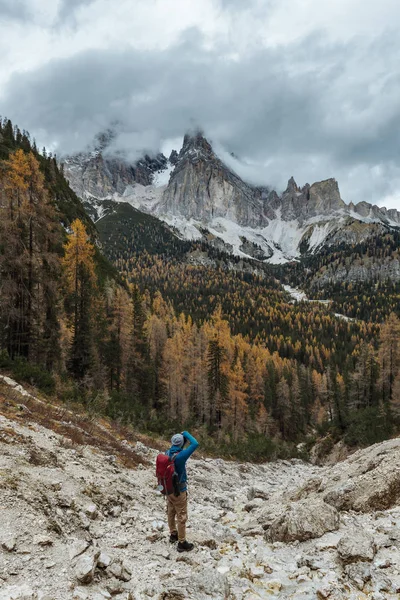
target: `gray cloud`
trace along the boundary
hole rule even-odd
[[[8,19],[20,21],[25,21],[31,16],[31,12],[26,1],[24,0],[0,0],[0,19]]]
[[[57,25],[64,25],[70,21],[74,21],[76,12],[79,8],[93,4],[96,0],[62,0],[60,5],[58,14],[57,19]]]
[[[90,50],[62,60],[54,60],[31,72],[13,75],[9,82],[1,111],[49,145],[57,143],[59,150],[68,153],[84,149],[99,131],[107,128],[113,122],[118,122],[118,134],[114,142],[115,151],[124,150],[134,160],[144,151],[157,151],[163,139],[179,137],[188,128],[199,124],[214,141],[251,163],[266,163],[264,168],[247,165],[243,172],[252,182],[271,184],[281,188],[292,173],[302,183],[333,176],[339,180],[346,200],[378,202],[384,196],[394,192],[393,186],[400,183],[398,160],[400,106],[397,99],[400,93],[399,67],[396,60],[400,47],[397,37],[387,37],[367,43],[357,40],[340,44],[328,44],[318,35],[278,48],[261,48],[234,59],[227,58],[227,47],[216,46],[205,51],[201,36],[196,29],[185,32],[180,42],[163,51],[115,50]]]

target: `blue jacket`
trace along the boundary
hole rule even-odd
[[[175,469],[179,477],[180,487],[181,492],[187,491],[187,480],[186,463],[189,458],[192,454],[197,448],[199,444],[197,440],[189,433],[185,430],[183,433],[185,440],[189,441],[189,446],[183,449],[178,446],[173,446],[165,453],[171,457],[176,454],[175,463]]]

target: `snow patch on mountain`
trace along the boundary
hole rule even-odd
[[[307,301],[308,299],[307,295],[303,291],[285,284],[285,285],[281,286],[285,289],[285,291],[289,293],[292,298],[296,301]]]
[[[153,186],[157,188],[164,187],[168,185],[170,177],[171,174],[174,169],[174,165],[172,165],[169,161],[166,169],[163,169],[155,173],[153,181]]]
[[[197,240],[202,238],[202,234],[200,230],[201,224],[192,219],[188,220],[178,216],[158,215],[158,217],[166,223],[177,232],[181,238],[188,240]]]
[[[335,227],[330,223],[314,226],[312,219],[301,227],[297,220],[287,221],[282,220],[278,211],[278,218],[271,220],[266,227],[257,229],[241,226],[230,219],[218,217],[207,223],[203,223],[192,219],[188,220],[184,217],[173,216],[160,213],[155,214],[162,220],[177,229],[182,237],[189,240],[201,238],[200,230],[205,229],[212,235],[220,239],[229,246],[232,253],[238,256],[249,257],[242,249],[244,239],[257,246],[264,252],[266,261],[272,264],[281,264],[300,258],[299,244],[308,230],[313,227],[309,242],[309,251],[315,253]]]
[[[316,225],[313,229],[312,233],[309,240],[309,251],[316,251],[325,241],[330,232],[334,229],[334,223],[326,223],[322,225]]]

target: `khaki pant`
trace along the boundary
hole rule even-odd
[[[178,538],[179,542],[184,542],[186,538],[186,526],[188,510],[187,509],[187,491],[179,493],[181,494],[177,497],[172,494],[167,496],[167,508],[168,522],[170,533],[178,531]],[[175,525],[177,520],[177,526]]]

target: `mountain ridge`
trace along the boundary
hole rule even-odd
[[[292,176],[289,180],[286,190],[280,195],[268,187],[254,186],[246,182],[219,158],[201,131],[185,135],[181,152],[171,154],[172,161],[160,154],[152,159],[147,156],[135,168],[120,160],[104,158],[101,154],[90,158],[78,157],[66,160],[64,169],[71,185],[84,200],[91,215],[98,219],[104,215],[103,205],[105,200],[128,202],[135,208],[156,216],[174,228],[183,239],[204,239],[204,230],[218,238],[227,251],[237,255],[278,264],[300,259],[304,255],[317,253],[323,247],[334,247],[341,243],[358,244],[375,235],[381,235],[400,226],[400,214],[397,210],[382,208],[364,202],[346,204],[341,197],[337,180],[332,178],[299,187]],[[83,171],[82,165],[90,165]]]

